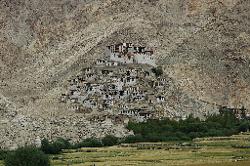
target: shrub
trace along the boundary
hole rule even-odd
[[[49,148],[49,153],[46,154],[58,154],[62,152],[62,150],[63,144],[60,142],[56,142],[58,141],[51,143],[49,146],[50,150]]]
[[[163,73],[162,67],[160,66],[156,68],[152,68],[152,71],[155,75],[157,77],[161,76]]]
[[[143,138],[144,139],[141,135],[130,135],[126,137],[125,138],[123,142],[126,143],[132,143],[143,142]]]
[[[4,160],[6,158],[8,151],[4,150],[0,150],[0,160]]]
[[[245,121],[245,120],[241,122],[238,128],[239,128],[239,131],[245,132],[249,131],[250,127],[250,122],[249,121]]]
[[[41,142],[41,149],[44,153],[49,154],[50,154],[51,149],[49,141],[47,139],[43,139]]]
[[[50,162],[48,156],[45,154],[40,150],[34,147],[29,146],[27,147],[22,147],[17,149],[17,150],[7,153],[7,155],[4,161],[5,165],[6,166],[50,166]]]
[[[70,141],[62,138],[58,138],[55,142],[59,144],[60,144],[61,149],[70,149],[72,146],[70,142],[68,142]]]
[[[105,146],[112,146],[117,144],[118,142],[118,138],[112,135],[108,135],[103,138],[102,139],[102,144]]]
[[[43,139],[41,143],[41,149],[44,153],[49,154],[59,154],[62,150],[63,149],[67,149],[72,148],[72,146],[69,141],[62,138],[58,138],[57,140],[51,143],[48,143],[50,142],[46,139]]]
[[[75,148],[88,147],[102,147],[103,146],[100,140],[99,140],[95,138],[88,138],[86,139],[85,139],[79,143],[75,145]]]

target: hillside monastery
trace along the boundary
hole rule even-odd
[[[164,104],[166,100],[165,94],[168,88],[169,80],[168,80],[162,76],[156,77],[155,73],[152,72],[152,68],[156,67],[154,55],[152,50],[145,47],[141,47],[135,46],[131,43],[120,43],[122,44],[112,45],[107,47],[108,59],[97,59],[94,65],[84,68],[78,76],[69,80],[68,91],[62,95],[61,100],[63,102],[69,102],[73,105],[72,109],[77,112],[88,113],[95,111],[106,111],[112,114],[127,116],[133,118],[138,121],[143,121],[146,119],[156,116],[161,116],[159,111],[156,111],[156,107],[161,110],[164,110]]]

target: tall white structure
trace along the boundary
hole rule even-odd
[[[110,57],[110,60],[113,61],[119,62],[125,64],[130,64],[135,63],[142,64],[146,64],[154,66],[156,66],[156,62],[153,54],[153,50],[151,49],[147,49],[146,47],[136,46],[135,46],[131,43],[122,43],[114,45],[108,46],[107,45],[108,51],[108,53]]]

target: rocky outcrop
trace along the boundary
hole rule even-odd
[[[114,119],[106,118],[96,119],[91,121],[85,117],[78,114],[77,115],[73,114],[65,116],[51,114],[45,118],[46,117],[30,117],[22,115],[16,115],[13,119],[3,120],[0,121],[1,123],[0,129],[1,131],[0,136],[0,140],[1,148],[14,148],[18,146],[22,146],[26,144],[33,144],[39,146],[39,142],[38,137],[41,141],[41,139],[46,138],[50,140],[53,140],[60,137],[70,139],[71,142],[78,142],[85,138],[91,137],[95,137],[99,138],[104,136],[110,134],[114,135],[118,137],[122,137],[133,134],[133,133],[125,129],[124,128],[123,120],[122,123],[117,123]]]

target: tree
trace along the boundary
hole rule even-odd
[[[240,110],[241,112],[240,111],[241,116],[241,119],[247,119],[246,112],[246,110],[244,106],[242,106]]]
[[[16,150],[8,153],[4,161],[5,165],[6,166],[50,166],[50,164],[49,157],[40,150],[36,148],[31,146],[26,146],[28,147],[23,147],[19,148]]]
[[[76,148],[87,147],[102,147],[103,146],[101,142],[102,141],[97,140],[99,139],[93,138],[88,138],[86,139],[85,139],[79,143],[75,145]]]
[[[0,160],[4,160],[6,157],[8,153],[8,152],[9,151],[0,149]]]
[[[239,131],[244,132],[245,132],[249,131],[250,127],[250,122],[245,120],[241,122],[239,126]]]
[[[43,139],[41,142],[41,149],[44,153],[49,154],[50,154],[50,147],[51,149],[49,141],[47,139]]]
[[[155,68],[150,69],[152,70],[152,71],[155,75],[157,77],[161,76],[163,73],[162,67],[160,66],[159,66]]]
[[[69,141],[62,138],[58,138],[57,140],[51,143],[46,139],[43,139],[41,143],[41,149],[44,153],[49,154],[59,154],[62,150],[63,149],[68,149],[72,147],[72,146]]]
[[[102,137],[102,142],[104,146],[112,146],[117,144],[118,142],[118,138],[112,135],[109,135],[105,136],[103,139]]]

